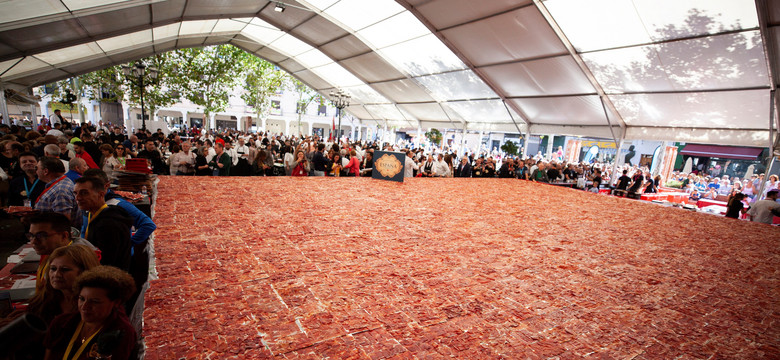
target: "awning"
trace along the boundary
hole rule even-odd
[[[711,145],[687,144],[680,153],[683,155],[698,157],[709,157],[744,160],[758,160],[758,156],[763,152],[763,148],[738,147]]]

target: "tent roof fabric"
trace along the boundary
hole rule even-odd
[[[687,155],[697,157],[712,157],[728,159],[753,160],[757,160],[763,149],[759,148],[738,147],[710,145],[692,144],[686,144],[681,153],[683,155]]]
[[[481,2],[466,0],[284,0],[285,12],[274,11],[277,1],[131,0],[13,0],[0,3],[0,82],[3,86],[24,89],[174,49],[228,43],[275,63],[324,95],[339,87],[352,94],[355,103],[346,110],[363,121],[402,127],[431,127],[545,134],[581,135],[614,138],[688,141],[695,139],[716,143],[758,146],[770,146],[770,128],[778,128],[777,119],[770,119],[771,93],[778,83],[778,46],[780,42],[780,3],[766,0],[677,1],[673,0],[504,0]]]

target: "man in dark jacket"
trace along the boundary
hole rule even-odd
[[[464,156],[465,157],[461,158],[461,162],[456,169],[454,176],[455,177],[471,177],[472,169],[470,162],[468,157]]]
[[[321,143],[318,146],[317,150],[314,155],[312,162],[314,167],[313,172],[314,170],[314,176],[325,176],[327,160],[323,154],[324,149],[326,145]]]
[[[145,142],[145,149],[139,152],[137,156],[139,158],[143,158],[147,159],[151,162],[153,173],[160,175],[167,175],[168,168],[163,161],[161,153],[156,149],[156,145],[153,139],[147,139]]]
[[[101,179],[94,177],[80,177],[76,182],[74,190],[76,201],[80,209],[88,213],[88,221],[82,237],[97,247],[101,250],[101,264],[114,266],[129,272],[131,256],[130,228],[134,221],[121,207],[105,204],[105,184]]]

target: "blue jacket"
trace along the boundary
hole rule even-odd
[[[156,230],[156,226],[152,220],[145,214],[129,202],[125,200],[115,193],[110,190],[108,190],[105,196],[106,203],[110,205],[115,205],[126,211],[133,219],[133,226],[136,230],[134,234],[131,235],[131,242],[135,245],[140,244],[147,240],[152,233]],[[81,231],[82,235],[86,231],[87,221],[87,216],[84,215]]]
[[[68,170],[65,174],[65,176],[75,183],[76,180],[82,176],[77,172],[74,170]]]

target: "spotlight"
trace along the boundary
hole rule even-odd
[[[274,11],[279,12],[284,12],[285,8],[284,4],[280,2],[276,2],[276,4],[274,10]]]

